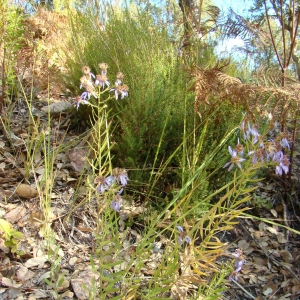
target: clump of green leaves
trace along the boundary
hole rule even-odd
[[[60,254],[61,249],[58,245],[55,249],[49,248],[48,254],[50,259],[51,265],[51,270],[48,272],[44,274],[44,280],[47,285],[53,289],[49,291],[54,300],[55,299],[62,299],[65,295],[64,293],[60,295],[59,293],[62,286],[65,280],[65,272],[61,272],[61,268],[60,268],[62,260],[62,256]]]
[[[24,237],[23,233],[20,232],[14,229],[11,224],[7,221],[3,219],[0,219],[0,232],[1,236],[4,241],[4,245],[8,248],[10,248],[10,251],[13,253],[17,253],[18,251],[18,245],[20,240]]]
[[[3,100],[5,95],[10,96],[16,91],[16,79],[17,75],[15,71],[17,60],[16,55],[22,44],[23,39],[24,29],[22,22],[23,20],[23,16],[20,10],[13,5],[6,3],[9,1],[1,1],[0,6],[0,26],[1,30],[0,33],[1,37],[0,44],[0,64],[2,69],[2,73],[1,84],[2,88],[1,92],[2,94],[2,98],[0,98],[0,111],[2,108]]]
[[[170,40],[167,30],[160,28],[155,24],[155,20],[148,14],[137,9],[123,9],[119,11],[113,9],[108,9],[109,18],[102,29],[97,27],[98,16],[93,15],[94,11],[88,12],[89,18],[78,15],[72,19],[74,32],[72,36],[72,47],[75,51],[69,54],[67,66],[70,75],[65,79],[66,85],[73,94],[78,93],[79,87],[74,85],[78,80],[82,65],[88,65],[92,72],[97,72],[99,61],[105,61],[109,66],[109,72],[113,74],[121,71],[125,74],[126,83],[129,87],[128,100],[111,101],[108,105],[114,113],[110,118],[115,127],[113,138],[114,146],[113,150],[114,160],[113,165],[123,165],[129,168],[141,169],[155,161],[156,169],[167,152],[172,152],[181,143],[184,114],[184,104],[183,99],[185,92],[185,72],[176,58],[176,48]],[[149,172],[137,172],[133,175],[132,180],[147,181],[149,177]],[[193,99],[189,96],[190,106],[192,112]],[[99,44],[101,44],[101,51],[99,51]]]

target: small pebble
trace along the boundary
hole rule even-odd
[[[27,198],[35,198],[38,194],[37,190],[36,190],[32,187],[29,185],[25,184],[21,184],[17,187],[16,192],[20,197]]]

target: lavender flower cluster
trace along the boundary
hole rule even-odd
[[[179,231],[178,242],[178,243],[180,246],[185,242],[190,244],[191,242],[191,238],[187,235],[182,227],[183,226],[178,225],[176,226]]]
[[[118,190],[117,194],[116,194],[111,203],[111,205],[112,209],[118,212],[120,209],[122,204],[123,198],[122,200],[121,195],[123,191],[129,180],[127,172],[125,169],[117,168],[112,169],[112,174],[106,177],[102,176],[97,176],[94,180],[94,182],[97,186],[97,192],[101,194],[103,194],[107,191],[112,190],[110,191]]]
[[[246,262],[245,257],[243,254],[243,251],[240,249],[236,249],[235,253],[232,253],[232,254],[235,258],[235,270],[233,271],[232,272],[229,277],[229,281],[232,281],[234,279],[236,282],[238,279],[238,273],[241,271],[242,267],[245,263]]]
[[[75,102],[75,106],[78,111],[80,104],[88,104],[91,96],[98,98],[94,88],[98,86],[104,90],[110,87],[110,83],[108,80],[107,73],[108,65],[105,63],[99,63],[99,67],[101,71],[100,74],[94,75],[88,66],[84,66],[82,69],[83,75],[80,79],[80,89],[84,88],[85,90],[80,96],[76,96]],[[109,90],[110,92],[114,92],[116,101],[120,95],[121,99],[128,96],[128,92],[129,90],[128,86],[122,83],[122,79],[124,78],[124,73],[118,72],[116,76],[115,87]]]
[[[252,164],[256,164],[258,162],[272,162],[276,164],[276,169],[275,171],[277,175],[287,174],[289,172],[289,168],[290,162],[288,157],[284,154],[286,149],[290,150],[290,148],[286,133],[281,133],[276,139],[272,139],[267,141],[263,141],[261,136],[258,131],[258,127],[255,125],[251,126],[250,121],[243,120],[240,127],[241,131],[242,131],[244,140],[250,140],[253,145],[258,144],[257,149],[249,152],[247,156],[252,156]],[[246,160],[243,156],[244,154],[244,146],[241,144],[238,138],[238,143],[233,150],[229,145],[228,149],[231,156],[231,160],[222,167],[225,168],[229,166],[228,170],[230,171],[236,164],[241,170],[242,168],[241,163]]]

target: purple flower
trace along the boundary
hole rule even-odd
[[[252,164],[255,164],[260,160],[263,164],[264,160],[264,149],[262,148],[257,149],[259,150],[254,151],[250,151],[248,154],[248,156],[253,155],[252,158]]]
[[[265,143],[265,150],[267,155],[267,159],[271,159],[274,161],[279,161],[282,155],[282,146],[278,142],[271,140]]]
[[[81,98],[84,100],[86,100],[87,97],[89,101],[91,95],[92,95],[96,98],[98,98],[94,91],[94,86],[90,85],[89,85],[85,87],[86,89],[86,91],[82,93]]]
[[[238,272],[237,274],[234,270],[230,275],[229,277],[229,281],[236,280],[234,281],[238,281]]]
[[[106,84],[107,88],[108,86],[109,88],[110,84],[106,75],[98,75],[100,74],[96,75],[95,85],[98,86],[98,85],[102,88],[104,89]]]
[[[115,179],[121,186],[123,186],[127,185],[129,179],[128,176],[127,171],[125,169],[115,168],[114,168],[112,172]]]
[[[121,85],[122,83],[122,79],[124,78],[124,74],[122,72],[118,72],[116,76],[115,86]]]
[[[84,87],[85,88],[89,86],[93,86],[93,82],[85,76],[82,76],[80,79],[80,89]]]
[[[112,209],[118,212],[118,210],[119,212],[122,204],[122,200],[123,201],[120,195],[118,194],[117,194],[111,203],[111,205]]]
[[[189,236],[185,236],[184,241],[190,244],[191,242],[191,238]]]
[[[238,137],[238,141],[236,146],[234,150],[238,153],[236,154],[243,156],[244,152],[244,147],[240,142],[239,138]]]
[[[240,249],[236,249],[234,254],[233,252],[232,255],[237,258],[243,255],[243,251]]]
[[[241,271],[242,267],[245,263],[246,262],[245,259],[242,259],[238,258],[237,260],[236,258],[235,265],[235,272],[237,272]]]
[[[289,160],[286,155],[283,155],[282,151],[281,154],[282,152],[281,157],[279,160],[279,165],[276,166],[276,174],[281,176],[283,173],[288,174],[289,170],[289,166],[290,164]]]
[[[99,63],[99,66],[101,70],[101,75],[106,76],[107,75],[107,71],[108,65],[107,63]]]
[[[183,240],[181,236],[179,236],[177,242],[178,240],[178,244],[181,246],[183,244]]]
[[[110,91],[114,91],[115,95],[115,99],[118,100],[119,96],[120,95],[121,95],[121,99],[123,99],[123,98],[128,96],[128,93],[129,89],[127,85],[123,84],[121,85],[116,85],[116,87],[115,88],[110,90]]]
[[[114,184],[116,182],[116,178],[112,175],[108,175],[110,176],[106,177],[106,180],[107,184],[111,185],[110,186]]]
[[[183,226],[178,225],[176,226],[180,233],[183,233],[184,231],[182,227]]]
[[[81,98],[83,97],[80,96],[76,96],[75,102],[76,101],[74,105],[76,107],[77,111],[78,109],[81,103],[82,104],[89,104],[89,102]]]
[[[176,226],[180,233],[178,239],[178,243],[180,246],[183,244],[184,240],[185,242],[190,244],[191,242],[191,238],[187,235],[186,234],[183,229],[180,225],[178,225]]]
[[[246,262],[245,257],[244,259],[243,251],[239,249],[236,249],[235,253],[232,253],[232,255],[236,258],[235,261],[235,270],[231,273],[229,277],[229,281],[232,281],[234,279],[236,282],[238,279],[238,273],[241,271],[242,267]]]
[[[229,166],[228,171],[229,171],[233,168],[235,164],[241,169],[242,168],[241,163],[242,162],[246,160],[243,158],[238,157],[237,151],[236,150],[232,150],[231,146],[228,146],[228,149],[231,156],[231,161],[226,163],[223,167],[223,168],[227,168],[225,167]]]
[[[109,181],[108,177],[106,178],[103,176],[98,176],[94,179],[94,183],[98,185],[97,188],[97,192],[103,194],[106,190],[110,190],[109,189],[112,184],[110,180]]]
[[[283,148],[287,148],[290,149],[289,143],[287,139],[286,138],[282,138],[282,139],[280,143]]]
[[[85,77],[89,80],[91,80],[91,78],[95,78],[95,75],[92,73],[91,72],[90,68],[88,66],[84,66],[82,69],[82,71],[85,75]]]
[[[258,129],[257,131],[257,126],[255,125],[254,124],[252,128],[250,125],[250,123],[248,123],[248,130],[246,132],[247,139],[250,135],[253,137],[253,142],[254,144],[257,143],[259,136]]]

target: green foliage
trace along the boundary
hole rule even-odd
[[[18,74],[16,74],[17,58],[17,51],[21,48],[23,40],[24,30],[23,22],[24,16],[19,8],[13,5],[8,3],[8,1],[1,1],[0,6],[0,26],[1,30],[0,35],[1,35],[0,50],[0,63],[2,70],[2,76],[1,80],[2,84],[2,93],[4,92],[5,95],[12,96],[13,94],[18,92],[16,88],[17,86],[17,81],[16,79]]]
[[[10,223],[3,219],[0,219],[0,232],[1,236],[4,240],[4,245],[10,249],[12,253],[18,253],[18,246],[19,240],[23,239],[23,233],[20,232],[12,228],[12,226]]]
[[[222,264],[222,265],[219,272],[214,274],[213,275],[210,281],[207,285],[201,286],[199,290],[199,295],[200,295],[199,299],[208,300],[215,300],[220,299],[221,296],[226,289],[224,286],[224,283],[229,275],[229,271],[230,267],[225,264]]]
[[[113,123],[114,131],[113,140],[115,144],[113,151],[115,161],[129,168],[141,168],[152,165],[155,156],[157,162],[161,162],[166,153],[175,149],[182,142],[182,131],[184,115],[184,106],[183,100],[185,92],[186,80],[181,67],[176,58],[175,49],[168,36],[167,31],[156,26],[153,19],[144,13],[136,11],[134,14],[127,9],[121,12],[110,8],[108,21],[103,31],[98,27],[93,15],[83,19],[78,15],[74,20],[74,33],[73,42],[75,52],[70,54],[68,66],[70,76],[67,80],[68,88],[77,94],[79,90],[74,86],[80,76],[79,72],[83,64],[89,65],[96,74],[98,63],[103,61],[108,63],[109,67],[108,71],[111,75],[121,70],[125,75],[124,80],[129,87],[129,96],[128,101],[112,101],[107,105],[114,110]],[[190,98],[191,107],[194,99]],[[115,78],[109,78],[112,83]]]
[[[263,207],[261,208],[271,209],[273,205],[271,201],[270,200],[272,199],[264,198],[259,196],[254,193],[253,194],[252,205],[254,206]]]
[[[51,288],[50,293],[53,299],[58,300],[63,299],[65,295],[64,294],[59,294],[59,292],[65,280],[65,271],[61,272],[61,269],[62,257],[60,254],[61,249],[59,245],[57,247],[53,248],[53,246],[50,246],[48,253],[49,260],[51,265],[50,270],[50,271],[45,273],[42,277],[47,285]]]

